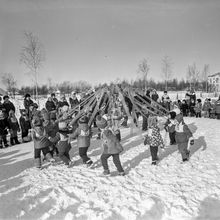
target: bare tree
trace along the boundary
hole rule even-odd
[[[168,82],[171,78],[172,74],[172,62],[170,57],[168,56],[164,56],[162,59],[162,70],[161,68],[163,76],[163,77],[165,81],[165,90],[167,90],[167,89],[168,85],[167,87]]]
[[[210,64],[205,64],[202,71],[201,76],[202,81],[205,82],[206,90],[207,93],[208,91],[208,76],[210,72],[209,65]]]
[[[186,74],[187,78],[188,82],[189,80],[190,86],[190,91],[192,87],[192,83],[194,88],[195,88],[195,84],[199,81],[199,73],[200,75],[199,69],[198,71],[195,63],[191,64],[193,65],[188,65],[187,72],[187,76]]]
[[[17,91],[17,82],[14,77],[11,73],[4,73],[2,77],[1,78],[2,83],[6,86],[7,91],[14,96],[15,96],[15,92]]]
[[[35,88],[36,98],[38,98],[38,78],[39,70],[43,63],[45,59],[45,55],[44,53],[43,46],[40,42],[38,38],[31,32],[25,32],[24,35],[26,41],[26,45],[22,47],[22,48],[20,56],[20,61],[25,64],[25,66],[29,69],[30,73],[33,77],[35,85]]]
[[[144,58],[139,64],[138,67],[138,73],[142,74],[143,79],[144,83],[145,91],[147,88],[147,78],[150,70],[150,66],[147,60],[147,59]]]

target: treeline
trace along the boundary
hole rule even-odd
[[[183,79],[179,81],[177,79],[173,79],[168,82],[167,83],[167,90],[170,91],[181,91],[186,90],[190,88],[192,88],[196,91],[213,92],[211,86],[206,83],[208,82],[204,81],[200,82],[196,82],[193,86],[187,81]],[[164,91],[166,87],[166,83],[164,82],[157,82],[152,79],[151,79],[146,82],[145,80],[141,79],[137,79],[137,80],[129,82],[130,81],[124,80],[117,82],[117,83],[124,87],[129,86],[136,88],[142,89],[144,90],[147,86],[147,89],[155,89],[159,91]],[[106,83],[103,84],[100,84],[94,88],[109,86],[108,85],[107,83]],[[113,82],[110,84],[114,84]]]

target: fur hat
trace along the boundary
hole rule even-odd
[[[98,127],[99,128],[103,129],[107,127],[107,120],[102,117],[99,115],[96,117],[96,124]]]
[[[6,96],[3,96],[3,100],[7,99],[8,98],[9,100],[9,96],[8,95],[4,95]]]
[[[28,92],[26,95],[25,93],[25,98],[31,97],[31,96]]]
[[[169,114],[171,119],[175,119],[176,115],[176,112],[175,111],[171,111]]]
[[[88,124],[89,120],[87,116],[82,116],[79,120],[79,124]]]
[[[41,117],[35,116],[32,121],[33,126],[42,126],[42,120],[39,118]]]

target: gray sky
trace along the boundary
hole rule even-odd
[[[52,78],[53,82],[86,80],[93,84],[101,82],[108,82],[117,78],[124,79],[137,79],[137,73],[138,63],[145,57],[151,65],[149,76],[157,80],[161,80],[161,60],[166,54],[173,60],[173,75],[179,79],[185,78],[187,66],[195,62],[199,70],[206,64],[210,64],[211,73],[220,72],[220,0],[214,0],[90,0],[0,0],[0,73],[8,72],[13,73],[19,84],[30,84],[31,80],[25,72],[29,71],[19,62],[21,48],[25,43],[23,32],[30,31],[37,35],[46,50],[46,60],[40,72],[40,83],[45,83],[48,77]]]

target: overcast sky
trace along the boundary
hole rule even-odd
[[[161,79],[161,59],[167,54],[173,61],[173,75],[180,79],[185,77],[188,64],[196,63],[199,70],[206,64],[210,64],[211,73],[220,72],[220,0],[116,0],[9,0],[0,0],[0,73],[12,72],[20,85],[33,83],[26,73],[28,71],[19,61],[21,48],[25,43],[23,31],[30,31],[37,35],[45,49],[46,57],[44,65],[40,71],[40,83],[46,83],[48,77],[52,78],[53,82],[86,80],[93,84],[100,82],[108,82],[117,78],[130,80],[137,78],[138,63],[144,58],[148,59],[150,66],[149,77],[159,80]]]

